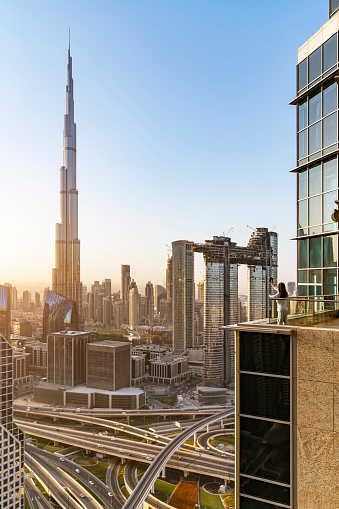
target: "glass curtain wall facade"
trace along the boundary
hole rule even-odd
[[[237,493],[239,502],[238,509],[271,509],[292,507],[291,494],[292,473],[290,452],[292,443],[291,388],[291,352],[290,336],[285,334],[239,331],[238,336],[238,359],[237,388],[240,413],[237,419],[239,441],[237,443],[237,463],[239,472],[237,478]]]
[[[0,507],[3,509],[23,509],[24,505],[23,488],[24,447],[24,434],[13,422],[13,349],[4,337],[0,333]]]
[[[194,263],[193,242],[182,240],[172,242],[172,282],[172,306],[173,328],[173,351],[174,355],[179,355],[189,348],[193,348],[194,328]]]
[[[78,320],[77,306],[75,302],[53,292],[49,291],[47,295],[44,307],[43,320],[43,340],[46,342],[48,335],[54,332],[69,330],[77,331],[79,327]]]
[[[297,172],[297,229],[298,251],[298,295],[303,296],[330,295],[338,293],[338,223],[332,220],[332,212],[337,207],[334,201],[338,199],[338,88],[336,77],[338,73],[338,2],[333,0],[330,4],[330,15],[334,14],[327,24],[318,32],[322,37],[315,35],[311,40],[319,40],[318,48],[313,42],[314,51],[308,53],[303,47],[299,51],[299,62],[297,68],[297,98],[291,103],[297,105],[297,168],[293,171]]]
[[[0,285],[0,333],[6,338],[10,341],[11,323],[11,288],[7,286]]]

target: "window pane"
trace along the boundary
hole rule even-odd
[[[308,266],[308,255],[307,257],[308,251],[308,239],[302,239],[298,241],[298,267],[301,268],[307,268]]]
[[[299,279],[299,283],[307,283],[308,281],[308,272],[310,271],[303,270],[299,270],[298,273]]]
[[[240,496],[240,505],[239,509],[277,509],[277,507],[275,503],[271,504],[267,502],[264,502],[252,499],[246,498]]]
[[[338,293],[338,287],[337,272],[336,268],[335,270],[331,269],[328,269],[323,271],[324,276],[324,287],[323,294],[326,295],[337,295]]]
[[[320,92],[310,97],[309,102],[309,124],[311,124],[315,122],[321,118],[321,94]]]
[[[303,228],[308,226],[307,215],[307,200],[303,200],[298,203],[299,213],[299,228]],[[307,234],[307,232],[303,232],[306,234]]]
[[[311,82],[317,78],[321,73],[321,47],[319,47],[319,48],[309,55],[309,82]]]
[[[336,192],[331,192],[329,193],[325,193],[323,196],[323,211],[324,217],[323,221],[324,223],[328,223],[333,222],[331,218],[331,215],[336,205],[333,200],[336,200]]]
[[[336,235],[324,237],[324,267],[336,267],[338,258],[337,255],[337,237]]]
[[[321,148],[321,122],[317,122],[317,123],[312,125],[309,129],[309,154],[311,154],[320,150]]]
[[[339,7],[339,0],[330,0],[330,15],[332,15]]]
[[[323,89],[323,116],[325,116],[334,111],[337,109],[337,83],[333,83]],[[299,116],[300,118],[300,113]]]
[[[314,225],[318,225],[322,223],[322,206],[321,195],[317,196],[309,199],[309,224],[310,226]]]
[[[323,168],[323,188],[324,192],[337,188],[337,158],[336,158],[328,160],[324,163]]]
[[[298,198],[300,199],[308,197],[307,196],[307,171],[305,170],[298,174],[299,182],[299,194]]]
[[[314,284],[313,286],[309,286],[309,291],[308,295],[311,296],[318,296],[322,294],[322,290],[321,285],[316,285]]]
[[[240,332],[240,370],[253,372],[266,373],[289,376],[290,372],[290,343],[288,335],[257,332]]]
[[[314,194],[319,194],[321,191],[321,165],[316,165],[318,166],[314,166],[309,169],[309,196],[316,195]]]
[[[304,285],[298,285],[298,292],[299,296],[304,297],[302,296],[307,296],[308,294],[308,286]]]
[[[299,159],[306,157],[307,153],[307,129],[298,134],[299,141]]]
[[[307,101],[306,99],[302,102],[301,102],[298,108],[299,108],[299,124],[298,128],[299,130],[304,129],[307,125]]]
[[[289,483],[290,475],[290,426],[287,424],[275,423],[258,419],[253,419],[245,417],[240,417],[240,472],[246,474],[278,481],[284,483]]]
[[[321,283],[321,270],[319,269],[315,269],[317,270],[310,270],[309,273],[309,282],[312,283]]]
[[[320,268],[321,266],[321,237],[317,237],[313,238],[309,238],[309,249],[310,265],[308,265],[312,268]]]
[[[301,62],[298,66],[298,89],[300,90],[306,86],[307,84],[307,57],[305,60]]]
[[[328,40],[324,43],[323,48],[323,72],[324,72],[329,69],[337,63],[337,34],[335,34]]]
[[[324,130],[323,137],[324,147],[330,146],[331,145],[337,142],[337,113],[333,113],[333,114],[327,117],[323,120],[323,132]]]
[[[240,492],[246,494],[254,496],[260,498],[283,503],[289,506],[290,500],[290,489],[287,487],[277,485],[245,477],[240,477]]]

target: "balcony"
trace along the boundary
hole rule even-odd
[[[271,325],[282,325],[279,321],[278,315],[279,301],[285,304],[287,308],[287,321],[289,326],[327,327],[334,328],[339,328],[339,295],[319,295],[321,296],[301,297],[295,297],[283,299],[270,299],[270,308],[268,322]]]

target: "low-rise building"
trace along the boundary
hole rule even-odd
[[[87,345],[86,367],[86,383],[87,387],[110,391],[114,391],[131,386],[131,345],[127,342],[122,342],[105,340],[100,342],[92,343]]]
[[[140,355],[133,355],[131,356],[132,366],[132,380],[131,378],[132,385],[136,385],[142,382],[146,377],[146,372],[145,361],[146,357],[145,353]]]
[[[163,355],[150,361],[150,377],[153,382],[174,384],[186,378],[187,378],[189,372],[188,369],[188,361],[187,357],[181,356],[176,356],[168,354],[169,355]]]

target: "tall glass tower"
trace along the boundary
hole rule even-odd
[[[70,55],[70,46],[69,44],[68,55],[67,74],[66,97],[66,113],[64,117],[63,144],[63,165],[60,169],[60,222],[56,224],[55,257],[55,267],[52,272],[52,291],[77,302],[78,312],[81,313],[82,307],[82,286],[80,280],[80,241],[78,238],[78,192],[76,188],[76,125],[74,121],[74,108],[73,89],[72,66],[72,59]]]
[[[329,295],[338,294],[338,223],[333,221],[332,214],[336,206],[335,202],[338,198],[338,155],[339,151],[338,136],[338,87],[339,71],[338,48],[339,14],[339,1],[330,0],[330,18],[298,51],[296,98],[290,103],[297,106],[297,167],[291,171],[297,172],[298,219],[297,224],[298,256],[298,294],[302,296]]]

